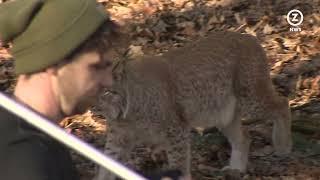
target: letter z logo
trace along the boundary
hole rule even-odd
[[[302,12],[296,9],[294,9],[290,11],[289,12],[287,15],[287,21],[290,25],[295,26],[300,26],[298,25],[302,24],[303,19],[303,15]]]

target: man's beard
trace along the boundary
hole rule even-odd
[[[81,95],[76,93],[74,89],[69,87],[62,88],[60,92],[60,97],[61,109],[64,114],[68,116],[79,114],[81,114],[85,112],[92,106],[97,102],[98,96],[99,95],[84,95],[86,94]]]

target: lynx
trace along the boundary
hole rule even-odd
[[[131,167],[136,167],[135,161],[128,155],[134,146],[142,143],[155,145],[166,151],[168,163],[166,169],[180,169],[186,176],[190,177],[190,128],[199,127],[203,128],[216,127],[227,137],[232,149],[229,165],[224,168],[245,171],[247,166],[250,141],[242,130],[241,119],[251,119],[272,120],[274,124],[272,136],[275,151],[281,154],[290,153],[292,147],[291,134],[291,118],[287,99],[278,95],[273,87],[269,74],[267,60],[264,50],[253,36],[232,32],[215,32],[207,37],[195,42],[188,44],[184,47],[169,51],[162,56],[146,57],[136,60],[129,61],[120,65],[116,68],[114,85],[108,94],[103,99],[100,105],[109,123],[105,153],[117,159]],[[116,178],[111,174],[100,168],[96,180],[107,180]]]

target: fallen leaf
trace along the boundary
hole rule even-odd
[[[129,48],[128,53],[128,57],[130,58],[134,58],[139,57],[144,55],[144,54],[142,50],[142,46],[140,46],[130,45]]]
[[[274,28],[268,24],[266,24],[263,29],[263,33],[269,35],[267,34],[271,34],[274,30]]]

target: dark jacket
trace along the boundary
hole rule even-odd
[[[0,107],[0,179],[3,180],[79,180],[78,176],[72,163],[72,159],[67,149],[61,144],[57,142],[45,134],[34,128],[25,122],[20,118],[14,115]]]

